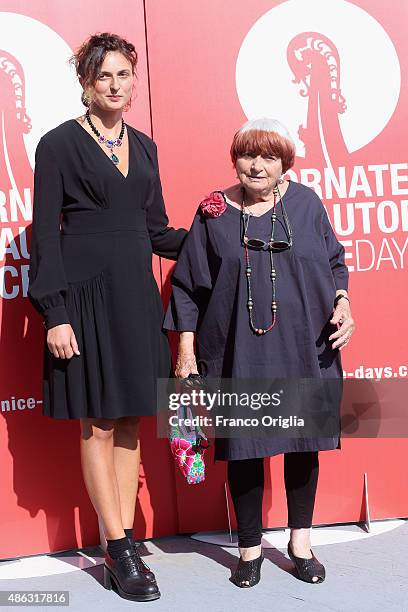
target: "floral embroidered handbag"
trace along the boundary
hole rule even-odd
[[[189,425],[184,424],[186,419],[191,420],[195,417],[190,406],[180,406],[177,410],[177,424],[171,427],[170,434],[170,446],[176,464],[184,475],[188,484],[197,484],[205,480],[205,469],[204,454],[209,445],[209,441],[205,434],[199,426]],[[190,374],[188,378],[179,380],[180,385],[186,389],[196,387],[200,387],[204,385],[204,378],[198,374]]]

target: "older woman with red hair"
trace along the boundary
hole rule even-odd
[[[295,146],[286,128],[276,120],[264,118],[247,122],[235,135],[230,149],[239,182],[231,187],[213,192],[200,205],[172,276],[173,291],[164,327],[181,333],[175,375],[182,378],[198,372],[193,338],[196,333],[199,362],[204,364],[208,377],[239,379],[342,379],[342,370],[339,352],[348,342],[354,330],[348,295],[348,271],[344,261],[344,248],[336,238],[321,200],[310,188],[283,178],[295,160]],[[216,438],[215,459],[228,461],[228,480],[237,519],[240,559],[231,580],[239,587],[253,587],[259,580],[263,556],[261,547],[264,476],[263,459],[284,453],[284,476],[288,508],[288,525],[291,531],[288,553],[295,565],[299,579],[314,583],[323,582],[326,570],[311,551],[310,534],[319,470],[318,451],[340,448],[339,434],[328,437],[286,437],[270,435],[265,437]]]

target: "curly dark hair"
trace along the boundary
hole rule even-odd
[[[84,92],[88,86],[94,84],[99,73],[105,57],[108,52],[113,51],[118,51],[124,55],[129,61],[132,67],[132,73],[136,75],[136,68],[138,57],[134,45],[123,38],[115,34],[106,32],[94,34],[82,44],[74,55],[68,61],[75,66],[77,75],[82,81]],[[83,92],[82,99],[83,105],[89,106]]]

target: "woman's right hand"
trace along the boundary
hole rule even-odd
[[[175,371],[175,376],[178,378],[187,378],[191,374],[198,374],[196,359],[194,351],[194,332],[181,332],[178,349],[178,353]]]
[[[75,353],[75,355],[80,355],[80,353],[74,332],[70,324],[61,324],[63,325],[58,325],[48,330],[47,337],[47,344],[50,351],[56,358],[67,359],[71,359]]]

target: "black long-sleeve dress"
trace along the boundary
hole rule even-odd
[[[156,378],[170,375],[171,361],[167,337],[161,328],[163,316],[161,299],[152,271],[152,252],[167,258],[175,259],[187,231],[169,227],[161,191],[156,146],[148,136],[127,125],[129,144],[129,170],[126,178],[91,136],[74,118],[43,135],[37,147],[34,181],[34,209],[28,295],[35,308],[43,315],[46,329],[69,322],[74,330],[81,354],[68,360],[55,358],[44,344],[44,395],[43,414],[57,418],[114,418],[154,414],[156,410]]]
[[[181,252],[172,277],[172,295],[164,325],[165,329],[196,332],[198,357],[208,377],[267,379],[334,379],[333,389],[337,392],[342,373],[339,349],[332,350],[328,337],[337,329],[330,322],[336,289],[348,289],[348,270],[344,260],[344,248],[337,240],[321,201],[311,189],[291,181],[283,199],[293,234],[293,246],[289,250],[274,254],[277,279],[276,299],[278,304],[277,323],[269,333],[258,337],[251,331],[248,318],[245,253],[242,243],[241,211],[229,204],[221,216],[213,218],[205,215],[199,208]],[[339,436],[319,438],[287,438],[270,435],[261,439],[242,437],[216,440],[216,459],[231,460],[270,456],[287,452],[325,450],[340,448]],[[271,290],[269,253],[265,251],[250,251],[252,271],[251,281],[254,304],[254,322],[260,327],[267,327],[271,320]],[[250,219],[249,237],[269,241],[271,230],[271,212]],[[287,240],[281,211],[278,204],[275,240]],[[336,401],[332,408],[338,411],[338,395],[334,395]]]

